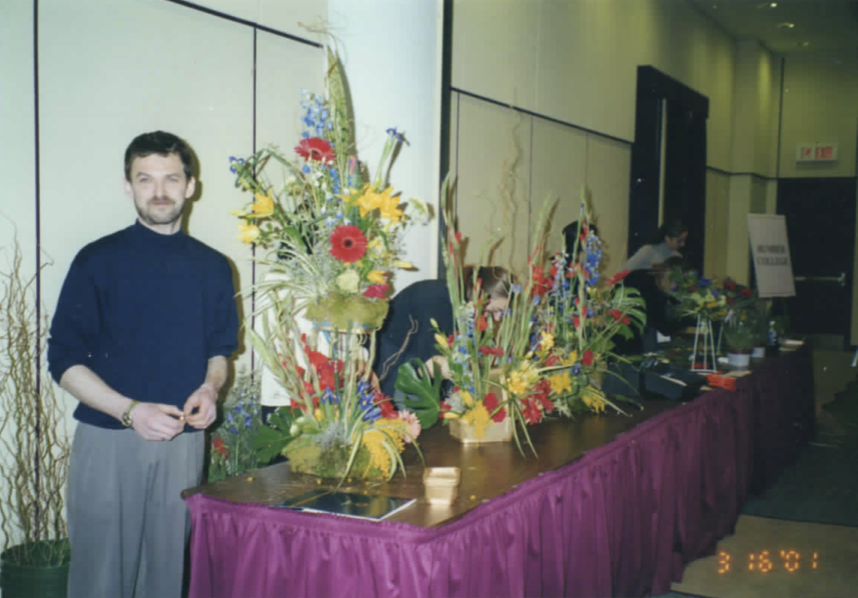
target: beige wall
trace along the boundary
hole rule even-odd
[[[790,55],[786,60],[784,77],[783,121],[780,160],[780,177],[833,177],[856,176],[856,142],[858,138],[858,59],[824,53]],[[839,144],[839,161],[831,163],[796,163],[796,145],[815,142],[835,142]]]
[[[560,201],[551,227],[550,248],[560,248],[562,226],[576,219],[582,183],[590,189],[595,217],[604,241],[605,272],[612,272],[624,262],[627,251],[629,171],[634,130],[637,66],[652,65],[710,98],[708,164],[726,170],[731,167],[732,122],[735,43],[686,3],[651,0],[585,0],[571,3],[561,0],[456,0],[454,4],[453,87],[601,133],[594,134],[543,119],[517,116],[516,112],[453,93],[453,103],[462,102],[466,107],[453,122],[452,144],[460,143],[454,168],[459,177],[460,218],[463,231],[473,237],[475,246],[481,246],[488,237],[485,229],[499,217],[496,205],[502,165],[511,158],[510,147],[519,147],[516,171],[518,209],[515,232],[521,238],[527,228],[519,216],[526,213],[535,215],[545,196],[552,195]],[[727,237],[717,230],[713,238],[722,239],[726,248]]]

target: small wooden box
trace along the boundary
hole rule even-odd
[[[425,498],[430,504],[449,505],[455,501],[458,495],[458,488],[461,476],[459,467],[430,467],[425,469],[423,478],[425,489]]]

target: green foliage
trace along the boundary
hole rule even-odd
[[[756,340],[753,329],[748,326],[729,326],[724,328],[724,337],[728,347],[734,351],[739,351],[743,352],[750,351],[755,345]]]
[[[220,409],[218,420],[210,431],[210,457],[207,480],[211,482],[250,471],[266,464],[270,459],[262,460],[253,445],[256,437],[264,427],[261,420],[260,389],[260,373],[251,374],[240,372]]]
[[[434,425],[438,420],[440,409],[440,398],[442,378],[439,366],[434,363],[434,375],[430,377],[424,364],[418,359],[413,359],[408,363],[400,365],[394,387],[405,394],[404,407],[414,412],[420,422],[421,427],[424,431]],[[416,395],[416,399],[411,397]]]

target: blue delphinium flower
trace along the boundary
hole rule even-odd
[[[391,128],[387,128],[386,132],[388,135],[392,135],[398,142],[403,143],[404,139],[403,135],[399,133],[395,127]]]
[[[697,282],[697,286],[701,288],[705,288],[712,285],[713,283],[711,279],[703,277],[699,277]]]
[[[245,160],[241,158],[237,158],[231,155],[229,159],[230,165],[230,171],[235,174],[237,174],[239,168],[245,164]]]

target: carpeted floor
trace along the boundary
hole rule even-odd
[[[715,556],[698,560],[686,567],[682,583],[672,585],[673,591],[653,598],[751,598],[778,596],[847,598],[858,594],[858,477],[858,371],[848,366],[853,354],[815,351],[815,390],[818,409],[816,438],[802,453],[794,466],[784,472],[775,485],[759,496],[753,497],[744,504],[735,534],[720,542]],[[725,561],[731,567],[724,571]]]
[[[783,473],[775,485],[763,494],[746,502],[742,510],[743,514],[787,520],[858,527],[858,382],[854,381],[831,402],[824,405],[818,415],[816,440],[805,448],[795,465]]]

